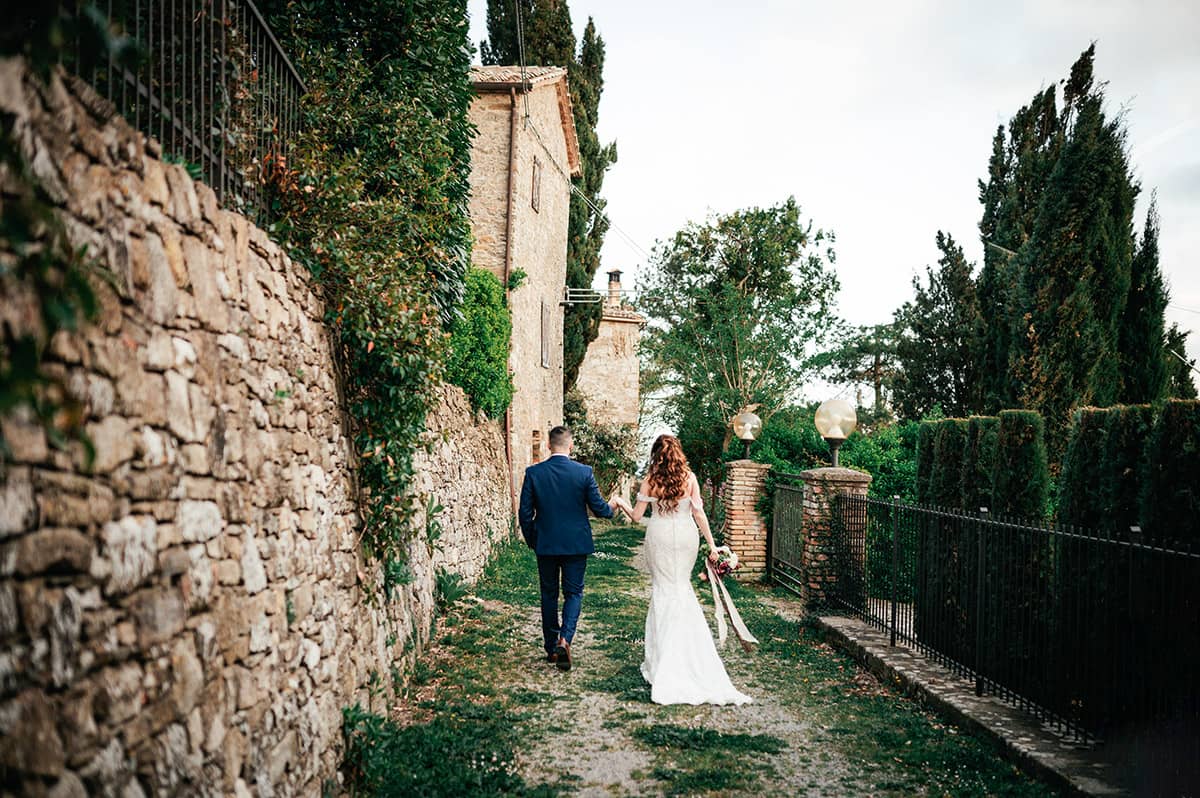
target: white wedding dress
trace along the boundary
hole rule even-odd
[[[656,498],[638,494],[638,501],[646,501],[656,507],[647,524],[645,553],[651,576],[651,595],[645,630],[645,658],[640,670],[651,686],[651,700],[659,704],[744,704],[753,700],[734,687],[718,654],[711,631],[691,582],[699,547],[699,532],[692,516],[691,498],[684,497],[671,513],[659,513]]]

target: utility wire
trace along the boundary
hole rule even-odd
[[[597,217],[604,219],[612,230],[616,231],[621,238],[648,261],[652,257],[634,238],[613,222],[611,218],[588,197],[584,191],[577,186],[566,169],[558,161],[543,139],[531,117],[528,102],[529,87],[527,83],[523,27],[521,12],[521,0],[514,0],[521,75],[524,115],[524,125],[531,130],[549,160],[563,178],[570,189],[581,198]]]

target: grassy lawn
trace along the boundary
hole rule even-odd
[[[536,566],[532,552],[516,544],[502,548],[472,594],[457,602],[441,621],[436,644],[409,680],[406,694],[389,719],[347,709],[347,775],[358,794],[447,796],[608,794],[615,795],[830,795],[1035,796],[1055,794],[1050,788],[1021,774],[1002,758],[990,742],[961,731],[883,687],[847,657],[829,648],[804,624],[776,611],[790,602],[785,595],[761,586],[730,584],[735,601],[761,645],[751,655],[732,644],[722,652],[735,684],[755,698],[755,704],[739,707],[654,706],[639,672],[648,578],[633,563],[642,538],[641,528],[596,524],[597,554],[589,562],[574,670],[564,675],[542,661]]]

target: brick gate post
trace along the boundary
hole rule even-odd
[[[808,610],[828,605],[832,589],[839,577],[834,559],[835,545],[833,522],[834,504],[837,496],[843,494],[865,496],[872,479],[871,475],[845,468],[821,468],[804,471],[800,475],[804,482],[801,561],[802,573],[802,598]],[[864,524],[866,519],[849,519],[851,523]],[[861,530],[846,530],[853,533]]]
[[[739,578],[759,578],[766,572],[768,551],[767,546],[767,527],[757,509],[757,504],[764,494],[766,476],[772,466],[745,459],[729,462],[724,491],[725,517],[724,542],[738,555],[741,565],[736,574]]]

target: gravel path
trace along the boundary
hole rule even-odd
[[[748,654],[732,641],[721,652],[734,683],[755,700],[747,706],[661,706],[653,704],[638,669],[642,656],[642,630],[649,589],[638,530],[597,526],[598,554],[590,561],[583,613],[574,647],[575,669],[565,674],[544,661],[541,651],[535,575],[529,553],[511,550],[457,609],[428,659],[431,671],[444,673],[414,691],[394,715],[408,724],[423,720],[411,706],[437,707],[440,680],[465,689],[455,669],[470,668],[465,690],[521,710],[512,715],[518,735],[514,767],[533,794],[571,794],[583,796],[708,795],[866,796],[877,795],[1050,795],[1046,787],[1019,774],[983,742],[962,734],[878,684],[874,678],[805,630],[797,604],[784,596],[759,587],[734,585],[735,601],[762,646]]]

